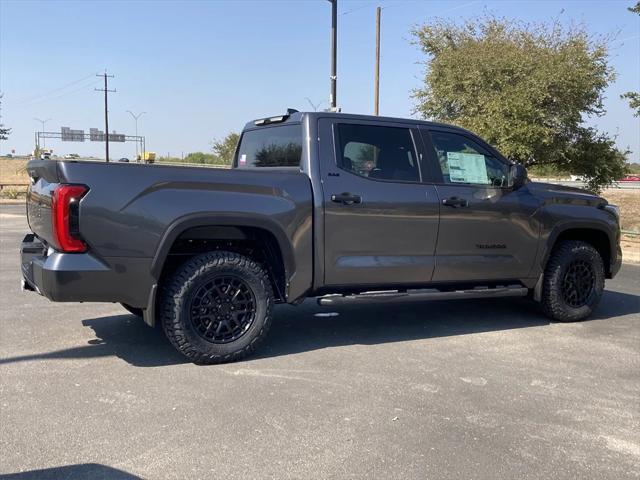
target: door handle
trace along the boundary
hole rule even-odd
[[[345,193],[331,195],[331,201],[337,203],[341,203],[347,205],[359,204],[362,202],[362,198],[360,195],[352,194],[347,192],[343,192]]]
[[[458,207],[464,207],[468,206],[468,202],[466,199],[457,197],[453,197],[447,198],[442,200],[442,204],[446,206],[450,206],[455,208]]]

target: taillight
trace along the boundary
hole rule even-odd
[[[63,184],[56,187],[52,196],[52,222],[54,238],[58,248],[61,252],[77,253],[86,251],[87,247],[79,235],[79,203],[82,197],[90,190],[85,185],[67,185]]]

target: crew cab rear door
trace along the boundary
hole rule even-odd
[[[354,287],[363,285],[380,286],[423,284],[431,280],[434,267],[434,257],[438,228],[439,205],[434,185],[423,183],[423,146],[416,126],[409,123],[384,122],[327,117],[319,119],[319,155],[323,194],[324,248],[324,285]]]
[[[440,177],[436,179],[436,187],[441,206],[439,233],[436,250],[436,264],[433,278],[434,282],[450,282],[492,280],[514,280],[526,278],[534,262],[538,243],[539,225],[532,217],[540,202],[530,194],[526,186],[515,191],[510,185],[510,163],[480,139],[462,130],[443,127],[421,127],[421,131],[433,171]]]

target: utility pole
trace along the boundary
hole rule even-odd
[[[34,118],[34,119],[42,124],[42,131],[43,137],[42,135],[43,141],[43,148],[46,147],[46,140],[44,136],[45,130],[45,124],[49,121],[53,119],[49,118],[42,120],[38,118]]]
[[[137,162],[138,154],[138,119],[144,114],[148,112],[142,112],[137,115],[135,115],[132,111],[128,110],[126,111],[134,118],[135,122],[135,129],[136,143],[135,141],[136,147],[136,160]]]
[[[331,74],[330,79],[331,83],[330,102],[330,110],[335,112],[337,109],[337,96],[336,92],[337,74],[337,6],[338,0],[329,0],[332,5],[332,15],[331,38]]]
[[[104,77],[104,89],[95,89],[96,91],[100,91],[104,92],[104,97],[105,129],[105,144],[106,158],[106,162],[109,162],[109,138],[108,115],[108,92],[116,92],[116,89],[110,90],[108,88],[108,78],[113,78],[115,75],[108,75],[105,68],[104,74],[97,74],[96,76],[100,77]]]
[[[379,84],[380,62],[380,34],[381,12],[381,8],[382,7],[378,6],[376,12],[376,54],[375,65],[374,108],[374,115],[379,116]]]

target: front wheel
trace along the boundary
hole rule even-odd
[[[265,336],[270,325],[273,302],[273,294],[268,275],[263,266],[248,257],[232,252],[219,251],[203,254],[190,259],[178,269],[164,287],[161,300],[161,322],[167,338],[182,353],[194,362],[202,364],[214,364],[238,360],[251,353]]]
[[[602,258],[596,249],[588,243],[579,241],[562,241],[552,252],[545,270],[541,302],[542,309],[546,315],[556,321],[569,322],[582,320],[588,317],[597,306],[602,296],[605,276]]]

